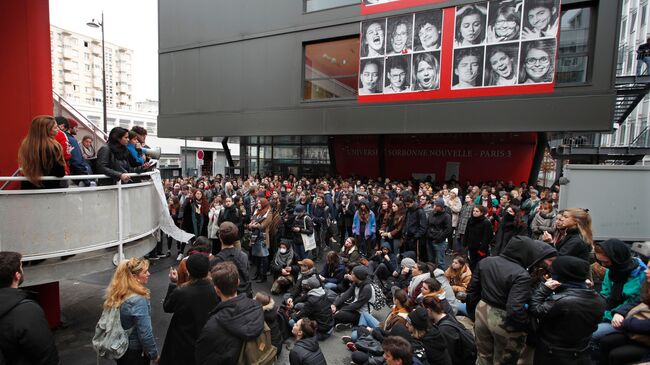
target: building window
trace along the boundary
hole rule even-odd
[[[308,44],[304,44],[304,77],[303,100],[321,100],[341,98],[355,98],[357,94],[357,86],[359,57],[358,53],[359,45],[359,38],[355,35],[354,37]]]
[[[328,9],[344,6],[351,5],[356,5],[360,4],[359,0],[305,0],[305,12],[310,12]]]
[[[592,31],[591,27],[594,11],[593,7],[584,7],[563,9],[561,17],[561,32],[558,50],[558,65],[556,75],[557,83],[586,83],[589,79],[589,71]]]

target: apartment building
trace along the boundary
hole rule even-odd
[[[102,47],[101,40],[50,25],[50,32],[53,91],[59,94],[69,102],[78,105],[102,106]],[[131,110],[134,105],[132,93],[132,70],[133,50],[107,42],[105,42],[106,78],[106,89],[107,107],[125,110]]]

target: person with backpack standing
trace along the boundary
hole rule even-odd
[[[148,365],[151,361],[159,363],[159,355],[152,329],[151,318],[150,291],[145,287],[149,279],[149,262],[142,258],[133,258],[123,261],[119,264],[106,291],[106,298],[104,304],[104,309],[119,308],[121,325],[126,331],[131,330],[128,339],[128,349],[122,357],[116,360],[118,365]]]
[[[453,365],[466,365],[475,364],[477,355],[476,345],[473,337],[456,318],[446,313],[440,299],[435,296],[428,296],[423,299],[422,305],[427,311],[428,316],[437,326],[444,340]]]
[[[212,280],[220,302],[211,313],[196,342],[195,360],[197,365],[220,364],[238,364],[242,350],[248,341],[255,340],[263,333],[265,326],[263,309],[261,304],[246,296],[238,293],[239,276],[237,267],[231,262],[219,262],[211,271]]]
[[[26,364],[59,365],[59,358],[53,335],[50,330],[44,313],[40,306],[34,301],[29,299],[29,293],[17,288],[22,284],[24,277],[21,261],[22,255],[16,252],[5,251],[0,253],[0,364]]]
[[[238,241],[239,233],[237,226],[230,222],[223,222],[219,228],[219,239],[222,243],[221,251],[210,261],[210,266],[211,268],[221,262],[228,261],[233,262],[237,268],[238,272],[239,285],[237,290],[239,294],[245,294],[250,298],[252,298],[252,290],[249,272],[249,264],[248,257],[240,248],[236,248],[235,245]]]
[[[212,284],[207,277],[209,270],[209,260],[207,254],[201,253],[194,253],[184,260],[189,274],[189,281],[177,286],[178,272],[170,268],[169,276],[170,282],[166,296],[163,303],[163,308],[165,312],[173,314],[165,339],[160,361],[160,365],[172,365],[179,364],[194,365],[194,356],[187,357],[188,353],[194,353],[196,339],[207,320],[209,312],[218,304],[218,298]]]

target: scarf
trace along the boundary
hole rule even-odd
[[[287,266],[291,263],[294,254],[293,251],[292,247],[290,247],[285,254],[282,254],[278,248],[278,250],[275,255],[273,263],[279,268],[283,268]]]

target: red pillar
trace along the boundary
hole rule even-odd
[[[3,135],[0,145],[0,176],[10,176],[18,169],[17,151],[30,126],[33,117],[39,115],[52,115],[53,111],[50,39],[49,0],[2,0],[0,4],[0,42],[4,49],[0,62],[0,105]],[[54,327],[60,324],[60,307],[58,282],[29,288],[38,291],[38,299],[45,312],[50,326]]]

